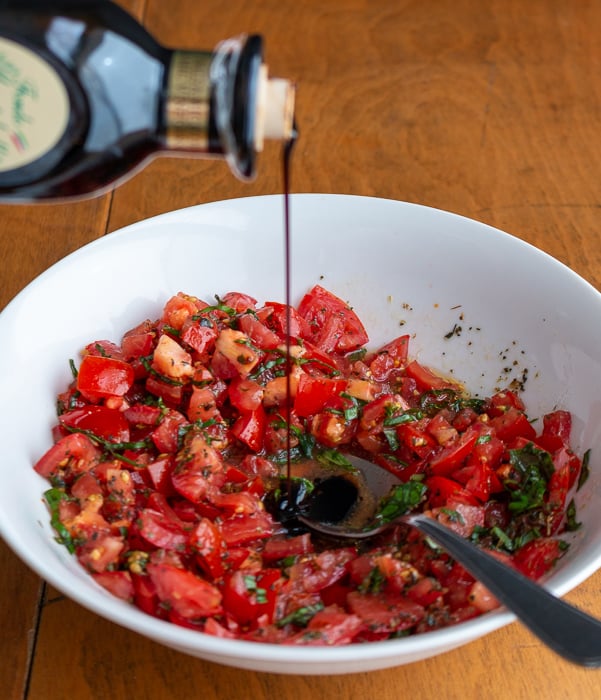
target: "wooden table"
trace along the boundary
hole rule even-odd
[[[601,3],[595,0],[269,0],[251,3],[244,0],[121,0],[165,44],[189,48],[211,47],[221,39],[247,30],[264,34],[271,72],[299,80],[298,119],[302,135],[296,151],[292,188],[296,192],[340,192],[408,200],[455,212],[489,223],[541,247],[601,289]],[[202,698],[206,700],[338,699],[457,698],[591,699],[601,696],[601,671],[583,670],[558,659],[517,623],[447,655],[393,670],[336,677],[291,677],[240,671],[189,658],[120,628],[84,610],[42,582],[0,542],[0,698],[42,700]],[[71,251],[128,223],[176,208],[224,198],[282,192],[279,146],[271,145],[260,158],[260,176],[250,185],[236,181],[222,162],[161,158],[112,193],[72,205],[0,206],[0,238],[4,263],[0,280],[0,309],[38,274]],[[599,572],[566,597],[601,618],[601,576]]]

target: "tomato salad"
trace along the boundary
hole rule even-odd
[[[375,539],[349,546],[323,541],[297,527],[290,527],[273,506],[287,490],[286,461],[318,460],[324,470],[345,468],[345,453],[362,454],[399,477],[399,483],[377,514],[382,520],[410,510],[425,511],[535,580],[546,574],[569,546],[558,535],[578,526],[571,493],[585,480],[587,455],[579,459],[570,446],[571,415],[557,409],[536,422],[529,420],[519,394],[506,389],[486,398],[471,397],[457,384],[410,357],[410,337],[404,334],[376,351],[365,349],[369,337],[354,310],[322,286],[314,286],[294,309],[273,301],[261,305],[243,293],[229,293],[210,304],[180,292],[166,302],[159,320],[145,320],[125,334],[119,344],[101,339],[86,345],[79,367],[72,360],[73,381],[58,397],[54,444],[34,466],[51,484],[45,495],[56,535],[100,585],[157,618],[220,637],[290,644],[332,645],[379,640],[424,632],[472,618],[499,604],[464,568],[417,531],[402,524]],[[297,492],[309,497],[314,484],[306,477],[294,477]]]

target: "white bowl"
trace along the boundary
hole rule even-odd
[[[154,619],[101,589],[55,539],[41,495],[48,484],[32,470],[32,464],[50,445],[56,395],[71,378],[68,363],[89,340],[105,338],[118,341],[124,331],[145,318],[157,317],[165,300],[179,290],[205,298],[231,291],[248,292],[260,300],[284,299],[283,199],[279,195],[213,203],[166,214],[114,232],[66,257],[31,283],[0,313],[0,384],[2,391],[0,426],[0,533],[12,549],[43,578],[83,606],[123,626],[186,653],[236,667],[280,673],[331,674],[379,669],[416,661],[462,645],[514,620],[504,609],[449,628],[414,637],[334,648],[303,648],[220,639]],[[292,199],[293,301],[317,282],[351,303],[367,327],[373,347],[405,331],[414,334],[410,351],[424,362],[463,379],[470,391],[485,394],[527,374],[524,397],[530,417],[561,407],[573,412],[573,443],[579,453],[592,447],[591,477],[576,499],[582,527],[574,536],[571,548],[547,583],[552,592],[562,595],[591,575],[601,565],[601,468],[597,461],[601,445],[601,295],[579,276],[546,254],[505,233],[469,219],[425,207],[388,200],[340,195],[294,195]]]

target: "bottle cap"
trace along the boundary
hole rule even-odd
[[[289,140],[293,135],[294,130],[295,84],[285,79],[269,77],[267,65],[262,64],[259,73],[259,80],[257,106],[257,112],[255,124],[255,145],[257,150],[262,150],[265,139],[282,140]]]

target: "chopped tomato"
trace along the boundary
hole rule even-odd
[[[335,351],[345,353],[354,351],[368,342],[368,336],[363,325],[356,314],[349,305],[319,285],[316,285],[303,297],[298,307],[298,312],[309,325],[310,331],[309,339],[321,350],[327,352]]]
[[[123,412],[100,405],[89,405],[70,411],[59,416],[59,421],[61,425],[84,431],[88,431],[94,435],[110,442],[119,443],[128,442],[130,438],[130,432],[128,422]]]
[[[200,577],[187,570],[166,564],[148,564],[146,570],[155,588],[158,598],[165,604],[169,606],[185,619],[196,619],[219,613],[221,609],[221,594],[217,588]]]
[[[577,522],[570,493],[579,478],[583,462],[570,446],[571,414],[558,408],[531,424],[519,393],[506,389],[484,398],[469,396],[462,386],[410,357],[410,335],[402,335],[374,351],[366,349],[367,334],[355,312],[343,300],[318,285],[307,292],[297,309],[273,301],[259,307],[254,296],[230,291],[212,305],[180,292],[166,301],[160,319],[143,321],[120,339],[88,342],[75,380],[58,392],[58,418],[50,433],[55,442],[33,466],[51,485],[44,495],[57,536],[102,587],[149,614],[194,631],[227,638],[300,645],[350,644],[421,633],[466,621],[497,606],[497,600],[460,565],[414,528],[398,524],[377,538],[343,548],[305,531],[295,515],[310,507],[323,479],[344,475],[346,453],[366,457],[399,479],[393,499],[408,497],[411,510],[427,513],[460,535],[481,543],[494,557],[536,579],[547,573],[567,547],[557,536]],[[289,448],[292,480],[286,481]]]
[[[134,369],[126,362],[108,357],[92,355],[86,355],[80,365],[77,377],[77,389],[91,401],[97,401],[105,397],[125,395],[131,389],[134,379]]]

